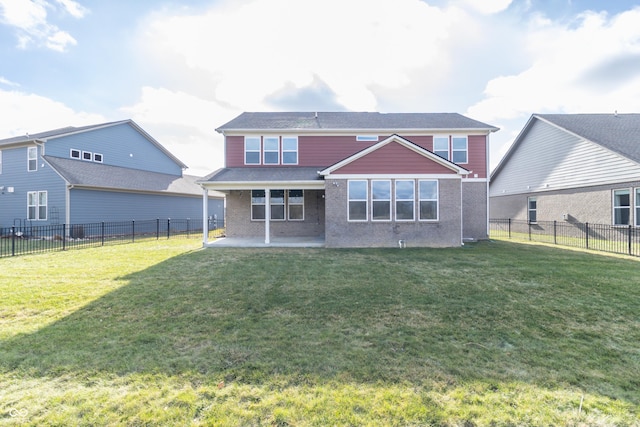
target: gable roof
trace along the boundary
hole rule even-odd
[[[469,118],[457,113],[390,113],[368,112],[245,112],[215,130],[220,133],[231,131],[290,130],[324,131],[347,130],[394,130],[473,130],[491,132],[496,132],[498,128]]]
[[[69,185],[99,189],[105,189],[127,191],[170,193],[202,196],[202,188],[196,184],[198,177],[185,175],[181,176],[133,169],[71,159],[49,156],[42,156],[46,161]]]
[[[20,145],[36,141],[41,142],[80,133],[88,132],[100,129],[124,124],[128,124],[138,132],[145,138],[182,168],[186,170],[187,166],[132,120],[123,120],[79,127],[65,127],[53,130],[13,137],[0,140],[0,148],[4,146]]]
[[[355,161],[366,156],[371,153],[390,143],[397,143],[419,154],[428,159],[445,167],[458,174],[469,174],[468,170],[429,151],[398,135],[395,134],[387,138],[340,161],[331,166],[330,166],[319,172],[321,175],[326,176]]]
[[[289,184],[301,189],[306,188],[323,188],[324,184],[323,177],[318,175],[318,167],[236,167],[234,168],[222,168],[215,171],[197,182],[205,187],[210,188],[223,190],[234,189],[251,189],[268,187],[283,188],[283,184]]]
[[[514,141],[512,145],[491,174],[492,178],[497,175],[514,152],[524,139],[535,121],[540,120],[580,138],[602,146],[635,162],[640,164],[640,114],[533,114]]]

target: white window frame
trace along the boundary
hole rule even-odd
[[[264,221],[266,216],[266,195],[265,190],[259,189],[250,190],[251,214],[251,221]],[[262,217],[254,217],[254,206],[263,206],[264,208]],[[258,202],[254,201],[261,198],[258,196],[254,196],[254,192],[263,192],[262,201]]]
[[[418,180],[418,217],[419,221],[434,222],[439,221],[439,180]],[[435,202],[435,218],[422,218],[422,202]],[[423,197],[421,190],[421,183],[425,182],[435,183],[435,198],[427,197]]]
[[[359,142],[378,142],[379,140],[379,136],[377,135],[357,135],[356,137],[356,141]]]
[[[635,204],[635,226],[640,227],[640,186],[639,188],[635,188],[634,194]]]
[[[528,197],[527,198],[527,221],[530,223],[537,223],[537,197],[535,196],[530,196]],[[532,208],[532,202],[535,203],[535,208]],[[534,213],[533,218],[532,217],[532,212]]]
[[[258,136],[245,136],[244,140],[244,144],[243,159],[245,165],[260,165],[262,156],[261,153],[261,146],[262,148],[261,138]],[[247,153],[258,153],[257,162],[247,162]],[[250,150],[247,149],[247,142],[257,142],[258,146],[257,150],[254,149]]]
[[[263,136],[262,147],[263,147],[262,154],[262,165],[280,165],[280,140],[278,136]],[[267,155],[275,153],[275,161],[267,161]],[[270,145],[275,143],[275,149],[267,146]]]
[[[48,195],[47,191],[31,191],[27,193],[27,219],[35,221],[47,221],[48,199]],[[41,196],[44,196],[44,203],[42,203]],[[33,207],[33,215],[31,215],[31,210]],[[40,211],[44,208],[43,212]]]
[[[281,144],[282,148],[282,165],[297,165],[299,162],[299,142],[297,136],[282,136],[282,140]],[[291,157],[286,155],[291,153],[295,153],[295,162],[292,162],[286,159],[288,157]],[[292,143],[295,142],[295,150],[288,147],[288,143]]]
[[[392,220],[393,211],[392,210],[392,180],[371,180],[371,222],[388,222]],[[377,198],[375,192],[376,183],[386,183],[388,187],[388,198]],[[376,218],[375,211],[375,205],[386,204],[388,207],[388,217],[384,218]]]
[[[103,163],[103,155],[100,153],[93,153],[93,161],[99,163]]]
[[[282,189],[270,189],[270,220],[278,222],[285,221],[287,213],[286,210],[286,190]],[[281,205],[282,209],[282,218],[274,218],[274,212],[276,212],[275,207],[280,207]],[[273,194],[277,191],[282,191],[282,199],[281,197],[282,202],[276,202],[279,198]]]
[[[70,158],[76,159],[80,159],[82,158],[81,154],[81,150],[75,149],[70,149]]]
[[[628,226],[631,222],[631,204],[632,206],[631,197],[631,190],[628,188],[624,189],[617,189],[613,190],[612,195],[613,199],[612,200],[612,206],[613,210],[612,214],[613,216],[612,221],[614,226]],[[629,204],[625,206],[621,205],[617,206],[616,203],[616,193],[620,194],[624,194],[625,192],[629,199]],[[628,210],[627,211],[628,219],[627,223],[618,223],[617,220],[616,212],[624,209]]]
[[[28,147],[27,150],[27,170],[28,172],[37,171],[38,167],[37,166],[37,146],[32,146],[34,147]],[[33,169],[32,166],[32,161],[33,163]]]
[[[450,153],[450,137],[448,136],[437,135],[433,137],[433,153],[449,161],[451,156]],[[446,140],[446,156],[442,155],[445,151],[444,147],[437,147],[436,144],[438,143],[443,144]]]
[[[81,160],[86,161],[92,161],[93,157],[92,153],[88,151],[82,151],[82,156]]]
[[[287,205],[287,219],[290,221],[304,221],[305,216],[304,201],[304,190],[294,189],[286,189]],[[292,218],[291,211],[291,206],[295,207],[300,206],[302,209],[302,218]],[[291,194],[292,191],[300,191],[302,195],[301,197],[301,201],[292,202],[292,199],[297,199],[297,197],[292,197]]]
[[[466,164],[469,162],[468,143],[468,135],[451,135],[451,162],[458,164]],[[456,148],[455,144],[456,140],[461,140],[464,139],[464,149]],[[462,151],[465,155],[465,161],[456,161],[456,153],[462,153]]]
[[[368,180],[359,180],[347,180],[347,218],[348,222],[367,222],[368,220],[369,205],[368,194],[369,194],[368,187]],[[351,202],[358,203],[365,202],[365,210],[364,208],[365,215],[365,219],[351,219]],[[351,193],[351,184],[354,183],[362,183],[362,181],[365,185],[365,195],[364,199],[360,198],[352,198]]]
[[[395,220],[399,222],[408,222],[415,221],[415,203],[416,197],[415,180],[411,179],[396,179],[394,187],[394,196],[395,204],[394,202],[395,210]],[[410,182],[412,185],[412,198],[402,198],[398,197],[398,183],[403,183],[405,182]],[[398,202],[402,203],[411,202],[412,210],[412,214],[411,218],[398,218]]]

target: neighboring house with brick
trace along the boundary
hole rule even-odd
[[[15,226],[38,226],[60,224],[78,224],[107,221],[149,220],[158,218],[201,219],[203,214],[203,200],[202,189],[196,182],[200,177],[182,175],[186,166],[131,119],[82,127],[70,127],[0,140],[0,229]],[[211,193],[207,203],[210,214],[223,217],[223,194]]]
[[[226,192],[227,207],[225,223],[228,237],[264,237],[265,244],[269,244],[272,237],[302,236],[322,239],[328,247],[460,246],[464,240],[485,239],[488,235],[488,157],[489,135],[498,128],[455,113],[399,113],[395,114],[348,112],[263,112],[242,114],[215,130],[224,135],[225,167],[213,173],[200,183],[204,189]]]
[[[531,222],[544,221],[565,221],[569,222],[640,226],[640,114],[533,114],[491,176],[490,193],[490,218],[527,220]]]

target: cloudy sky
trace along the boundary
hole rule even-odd
[[[203,175],[222,166],[222,137],[213,130],[243,111],[320,111],[457,112],[501,128],[492,138],[491,162],[494,167],[532,113],[640,112],[640,1],[564,0],[321,0],[0,0],[0,138],[59,128],[132,118],[191,168],[186,173]]]

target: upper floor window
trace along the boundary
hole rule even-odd
[[[27,193],[28,204],[27,208],[28,212],[28,216],[27,216],[29,220],[47,220],[47,191],[33,191]]]
[[[468,141],[466,136],[452,136],[452,161],[455,163],[468,163]]]
[[[428,221],[431,220],[438,220],[438,181],[434,180],[419,180],[419,219]]]
[[[37,147],[28,147],[27,153],[28,155],[28,171],[36,171],[37,169]]]
[[[614,225],[630,225],[630,189],[623,189],[621,190],[614,190],[613,197],[613,211]]]
[[[74,159],[80,159],[81,157],[81,151],[77,149],[71,149],[70,152],[70,157]]]
[[[379,136],[377,135],[357,135],[356,137],[356,141],[361,142],[376,142],[379,140]]]
[[[433,137],[433,153],[449,161],[449,137],[448,136],[444,137]]]
[[[245,164],[260,164],[261,150],[261,144],[260,137],[246,137],[244,142],[245,146]]]
[[[95,162],[102,163],[103,161],[103,155],[99,153],[93,153],[93,161]]]
[[[527,208],[527,218],[530,223],[534,223],[537,222],[537,198],[535,197],[528,197]]]
[[[263,162],[265,165],[270,164],[279,164],[279,137],[264,137],[263,144],[264,155]]]
[[[298,138],[296,137],[284,136],[282,139],[282,164],[298,164]]]

